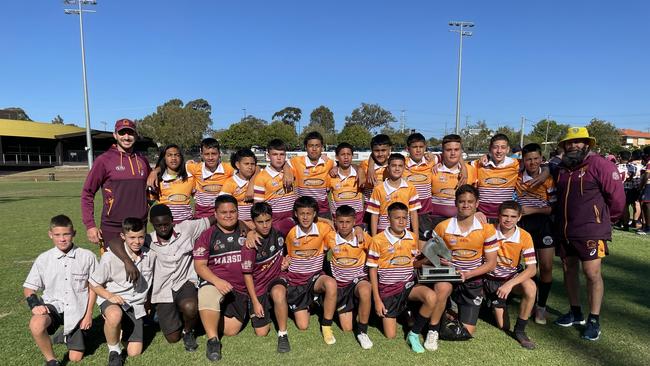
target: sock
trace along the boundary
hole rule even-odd
[[[527,319],[523,319],[518,317],[518,318],[515,325],[514,330],[515,333],[524,332],[528,321]]]
[[[547,299],[548,299],[552,283],[553,282],[540,282],[538,286],[538,296],[537,305],[540,307],[546,307]]]
[[[582,315],[581,308],[580,306],[571,306],[571,313],[575,316]]]
[[[111,345],[107,343],[108,348],[109,352],[109,353],[114,351],[118,353],[121,353],[122,349],[120,343],[118,342],[117,344],[113,345]]]
[[[429,324],[429,327],[428,325],[429,330],[433,331],[440,332],[440,323],[433,325]]]
[[[599,315],[591,313],[590,313],[588,317],[590,319],[588,320],[594,319],[597,324],[599,321]]]
[[[278,337],[280,337],[288,335],[288,334],[287,330],[283,330],[285,331],[278,331],[277,333]]]
[[[426,323],[428,319],[424,317],[418,312],[417,312],[414,317],[414,323],[412,328],[411,331],[416,334],[420,334]]]
[[[331,319],[327,319],[323,318],[322,321],[321,325],[324,326],[331,326],[333,322],[333,320]]]
[[[358,332],[361,333],[367,333],[368,329],[368,324],[366,323],[358,323]]]

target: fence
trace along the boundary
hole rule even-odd
[[[57,161],[55,154],[46,154],[24,153],[9,153],[7,154],[2,154],[2,158],[1,163],[6,166],[48,166],[59,165],[62,163]]]

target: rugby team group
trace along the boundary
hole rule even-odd
[[[353,333],[362,349],[373,348],[367,326],[376,323],[387,338],[398,338],[398,323],[407,324],[406,342],[415,353],[435,351],[448,328],[470,337],[475,331],[481,307],[486,305],[494,313],[494,323],[528,350],[536,345],[525,333],[528,319],[546,325],[546,303],[551,289],[553,256],[561,256],[570,310],[553,322],[560,326],[583,325],[582,338],[594,341],[601,335],[599,317],[604,288],[600,270],[611,236],[611,223],[622,215],[626,197],[616,166],[593,151],[596,142],[584,127],[571,127],[559,145],[563,153],[546,162],[538,144],[524,145],[520,156],[512,156],[507,135],[493,135],[487,155],[465,163],[460,135],[444,135],[441,154],[431,154],[424,136],[415,132],[407,138],[407,152],[393,153],[391,139],[382,133],[371,138],[371,158],[355,164],[355,147],[345,142],[338,143],[334,160],[323,154],[324,140],[318,132],[307,133],[303,141],[307,155],[287,158],[287,145],[275,138],[266,147],[268,165],[260,169],[255,154],[247,148],[235,152],[228,163],[222,161],[219,142],[211,137],[201,141],[201,161],[185,161],[180,146],[165,145],[154,168],[134,148],[137,135],[135,123],[125,118],[115,123],[115,145],[97,158],[81,191],[81,212],[89,241],[100,245],[101,257],[74,244],[75,229],[67,215],[52,217],[48,233],[54,247],[37,257],[24,283],[24,295],[32,316],[28,327],[48,366],[59,364],[51,343],[66,343],[70,361],[83,359],[86,331],[92,326],[93,306],[98,305],[103,318],[109,365],[123,365],[126,356],[138,356],[143,350],[143,322],[157,322],[168,343],[183,342],[186,351],[197,351],[196,328],[206,332],[206,356],[211,362],[222,358],[221,336],[235,336],[250,322],[257,336],[267,336],[273,327],[277,333],[277,352],[291,352],[287,324],[291,317],[300,331],[309,328],[310,314],[318,313],[323,341],[330,346],[336,342],[332,324],[336,318],[343,335]],[[451,255],[434,263],[454,268],[460,280],[453,282],[418,283],[417,268],[432,262],[420,252],[429,240],[443,241]],[[587,283],[589,316],[583,316],[578,296],[581,266]],[[515,324],[511,328],[507,308],[512,294],[521,298]],[[100,189],[104,200],[100,225],[94,222],[94,199]],[[147,221],[154,229],[146,234]]]

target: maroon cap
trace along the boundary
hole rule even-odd
[[[136,127],[135,123],[131,120],[127,119],[121,119],[116,121],[115,126],[115,131],[116,133],[124,129],[130,129],[134,131],[136,131]]]

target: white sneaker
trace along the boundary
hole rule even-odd
[[[437,331],[429,330],[426,337],[424,344],[424,348],[429,351],[436,351],[438,348],[438,340],[439,336]]]
[[[356,337],[362,348],[363,349],[368,350],[366,349],[371,349],[373,346],[373,344],[369,337],[366,333],[359,333]]]

